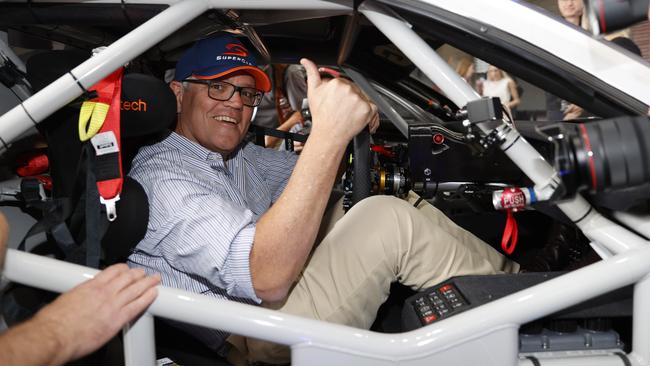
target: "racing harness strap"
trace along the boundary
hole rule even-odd
[[[81,257],[72,235],[65,223],[65,218],[69,216],[72,211],[69,199],[62,199],[46,200],[44,196],[43,189],[44,184],[35,177],[29,177],[21,180],[21,194],[27,208],[33,208],[42,211],[43,218],[34,224],[28,231],[18,245],[17,250],[26,251],[26,244],[29,239],[41,233],[50,233],[55,240],[68,261],[79,264],[84,263]]]
[[[108,221],[113,221],[117,218],[116,203],[119,199],[123,183],[123,176],[121,160],[120,137],[120,102],[123,68],[120,68],[99,82],[91,89],[97,93],[97,98],[84,102],[81,109],[79,119],[79,135],[82,142],[90,139],[91,144],[94,149],[93,169],[95,174],[97,189],[99,193],[101,204],[105,205]]]

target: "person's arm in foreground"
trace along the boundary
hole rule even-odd
[[[304,148],[285,189],[279,199],[257,222],[253,247],[250,256],[251,275],[256,293],[263,300],[273,302],[284,298],[293,282],[301,271],[312,248],[338,168],[348,142],[370,122],[374,125],[377,119],[376,106],[365,98],[359,89],[350,82],[342,79],[334,79],[328,82],[323,82],[316,67],[311,61],[303,59],[301,62],[306,69],[308,78],[308,96],[313,124],[310,137]]]
[[[0,335],[0,357],[3,365],[60,365],[68,361],[79,358],[96,350],[116,334],[122,327],[142,313],[153,301],[157,295],[156,285],[160,282],[159,276],[146,276],[141,269],[130,269],[124,264],[116,264],[97,274],[95,278],[85,282],[58,297],[55,301],[43,308],[32,318]]]
[[[4,366],[26,366],[59,365],[87,354],[99,348],[117,333],[122,327],[141,313],[151,304],[157,295],[156,285],[160,282],[159,276],[146,276],[142,270],[130,269],[124,264],[117,264],[107,268],[98,274],[94,278],[79,285],[59,297],[53,302],[42,309],[31,319],[0,334],[0,363]],[[0,212],[0,266],[3,262],[8,234],[8,226],[4,217]]]

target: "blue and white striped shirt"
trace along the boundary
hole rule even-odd
[[[254,238],[256,222],[279,197],[286,185],[297,159],[296,154],[267,149],[251,144],[243,144],[225,164],[221,156],[173,132],[166,139],[153,145],[142,147],[134,160],[130,175],[142,185],[148,197],[150,213],[146,235],[129,258],[129,265],[141,267],[148,272],[161,272],[163,285],[221,298],[252,304],[261,302],[254,292],[250,274],[249,257]],[[192,332],[214,349],[218,348],[228,334],[222,332],[202,330],[198,332],[193,327]]]

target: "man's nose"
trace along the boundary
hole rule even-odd
[[[231,98],[226,101],[227,104],[233,107],[235,107],[239,108],[243,107],[243,102],[241,97],[240,90],[235,90],[235,91],[231,97]]]

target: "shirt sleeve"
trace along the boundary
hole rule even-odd
[[[199,281],[205,281],[223,289],[231,296],[254,299],[257,303],[261,301],[255,293],[252,283],[249,258],[255,234],[255,225],[252,211],[230,201],[226,192],[221,188],[203,179],[192,177],[191,173],[175,167],[166,167],[159,164],[148,164],[140,169],[148,169],[147,180],[139,180],[137,172],[132,176],[140,181],[148,195],[150,207],[150,217],[147,238],[140,244],[145,246],[144,250],[161,255],[172,268],[185,273]]]

